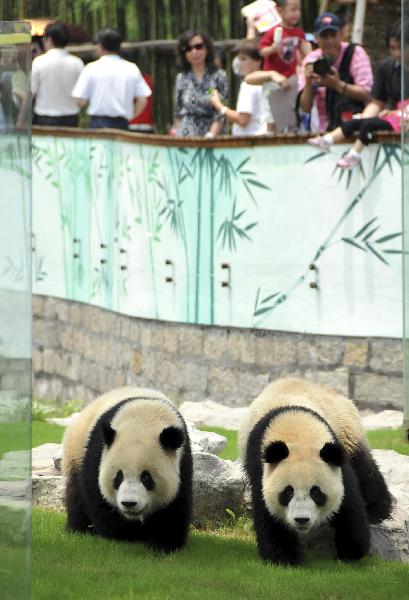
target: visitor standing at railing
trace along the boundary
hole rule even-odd
[[[228,86],[226,72],[217,68],[214,63],[214,50],[213,43],[209,36],[203,32],[196,30],[184,32],[179,40],[178,48],[182,71],[177,75],[175,91],[175,121],[176,135],[183,136],[200,136],[213,137],[221,133],[224,123],[224,117],[213,106],[210,101],[210,96],[213,90],[217,90],[222,98],[227,99],[228,95]]]
[[[372,69],[368,55],[361,46],[347,43],[341,40],[341,34],[342,24],[338,16],[332,13],[322,13],[315,22],[315,35],[319,47],[306,56],[299,78],[300,100],[300,106],[303,111],[311,115],[310,124],[311,132],[321,132],[339,126],[343,121],[351,118],[353,114],[362,112],[366,103],[370,100],[370,92],[373,82]]]
[[[79,109],[71,95],[74,86],[84,66],[81,59],[70,54],[65,48],[69,40],[68,28],[61,21],[46,25],[44,33],[44,47],[47,52],[34,59],[32,66],[31,89],[34,100],[34,116],[33,123],[37,125],[50,126],[65,126],[74,127],[78,126],[78,119]]]
[[[146,105],[148,96],[152,93],[136,65],[120,57],[119,53],[122,40],[121,35],[115,29],[107,28],[97,33],[97,50],[98,60],[90,63],[83,70],[73,90],[72,95],[80,107],[88,106],[89,128],[113,128],[127,130],[129,121],[140,114]]]

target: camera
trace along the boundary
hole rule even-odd
[[[334,59],[329,56],[323,56],[316,60],[313,64],[313,72],[320,76],[323,77],[331,73],[331,68],[334,63]]]

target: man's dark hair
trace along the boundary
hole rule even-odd
[[[253,40],[243,40],[235,46],[234,50],[237,54],[240,53],[244,55],[249,57],[255,61],[260,61],[264,60],[260,54],[259,49],[257,43]]]
[[[283,9],[287,4],[288,0],[275,0],[277,8],[278,7]]]
[[[401,41],[402,35],[402,24],[401,19],[398,19],[388,28],[386,36],[386,45],[388,46],[391,39],[396,39],[397,41]],[[406,22],[403,32],[404,36],[404,41],[405,45],[409,45],[409,26]]]
[[[202,39],[207,49],[207,55],[205,61],[205,66],[209,72],[213,72],[217,69],[214,64],[214,46],[212,40],[208,34],[200,30],[190,30],[185,32],[180,36],[178,46],[179,60],[181,69],[184,73],[190,71],[191,67],[190,63],[186,60],[185,51],[186,46],[188,46],[191,39],[196,36],[200,36]]]
[[[96,43],[101,45],[102,48],[107,51],[117,53],[120,51],[120,47],[122,42],[122,38],[119,32],[112,28],[106,28],[97,33],[96,39]]]
[[[69,40],[69,34],[68,30],[66,26],[63,22],[57,21],[47,25],[44,31],[44,37],[50,37],[55,47],[60,48],[64,48],[68,44]]]

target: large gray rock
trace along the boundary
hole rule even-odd
[[[32,500],[33,506],[40,506],[49,509],[59,511],[64,511],[65,478],[61,475],[47,474],[39,474],[33,473],[32,480]]]
[[[241,468],[239,464],[228,460],[223,460],[213,455],[199,452],[193,454],[193,466],[194,470],[193,485],[193,518],[195,523],[199,523],[224,519],[227,515],[226,508],[238,515],[244,511],[244,482]]]
[[[213,432],[206,432],[196,429],[189,424],[187,425],[192,452],[204,452],[216,455],[223,451],[227,443],[227,439],[223,436]]]
[[[54,457],[59,453],[61,448],[60,444],[54,443],[47,443],[36,447],[32,449],[32,471],[40,471],[49,469],[54,466]]]

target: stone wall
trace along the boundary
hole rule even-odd
[[[75,398],[88,403],[99,393],[114,387],[130,384],[157,387],[178,403],[185,400],[196,401],[208,398],[232,406],[246,406],[269,381],[282,376],[300,376],[330,385],[355,399],[361,408],[401,408],[403,404],[402,345],[400,340],[309,335],[258,330],[211,327],[147,320],[124,316],[90,305],[43,296],[33,296],[33,397],[52,399],[62,403]]]

